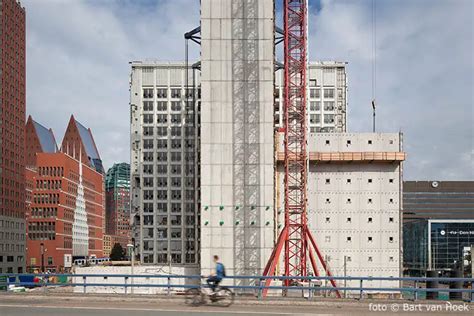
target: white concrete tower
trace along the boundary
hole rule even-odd
[[[79,181],[77,189],[76,206],[74,211],[73,234],[73,256],[88,256],[89,248],[88,244],[89,238],[89,229],[87,221],[87,215],[85,203],[84,192],[84,188],[82,180],[82,159],[78,160],[79,168]],[[82,152],[80,152],[79,157],[82,157]]]
[[[202,65],[201,152],[201,269],[203,274],[207,274],[213,268],[212,255],[220,255],[229,275],[260,275],[273,248],[274,170],[273,140],[274,38],[274,0],[201,0],[201,59]]]

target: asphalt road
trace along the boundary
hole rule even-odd
[[[298,316],[305,315],[362,315],[366,316],[394,314],[404,311],[405,307],[410,309],[405,311],[405,315],[425,315],[429,314],[444,315],[456,315],[460,314],[471,315],[474,308],[474,304],[453,303],[453,306],[466,306],[469,310],[447,310],[446,302],[432,302],[431,304],[399,301],[395,302],[365,301],[361,302],[353,301],[285,301],[263,302],[239,299],[233,306],[226,308],[207,305],[208,306],[192,307],[186,306],[181,298],[165,300],[136,297],[112,297],[70,296],[56,292],[55,295],[40,296],[22,295],[0,295],[0,316],[23,316],[27,315],[38,316],[132,316],[169,316],[182,315],[191,316],[214,315],[238,316],[247,315],[294,315]],[[442,307],[435,311],[428,307],[435,306]]]

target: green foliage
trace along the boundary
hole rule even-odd
[[[110,260],[113,261],[121,261],[125,260],[126,253],[122,246],[118,243],[115,243],[111,251],[110,256]]]

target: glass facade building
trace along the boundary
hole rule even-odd
[[[405,272],[410,275],[424,275],[427,269],[434,269],[442,271],[449,271],[457,267],[462,261],[466,251],[474,244],[474,220],[422,220],[405,223],[404,228],[404,264]]]

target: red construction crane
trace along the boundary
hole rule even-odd
[[[284,190],[285,225],[279,236],[278,240],[264,271],[264,276],[274,276],[281,252],[284,247],[284,276],[295,277],[284,280],[284,285],[289,286],[300,277],[308,275],[307,259],[309,257],[314,275],[319,276],[316,260],[314,253],[318,256],[320,262],[327,276],[332,276],[308,227],[307,220],[307,167],[308,163],[307,156],[307,119],[306,115],[307,101],[306,93],[307,89],[307,0],[284,0],[284,87]],[[266,279],[266,286],[270,285],[272,279]],[[336,287],[335,281],[331,279],[331,284]],[[268,287],[262,293],[266,295]],[[339,291],[335,293],[340,297]]]

